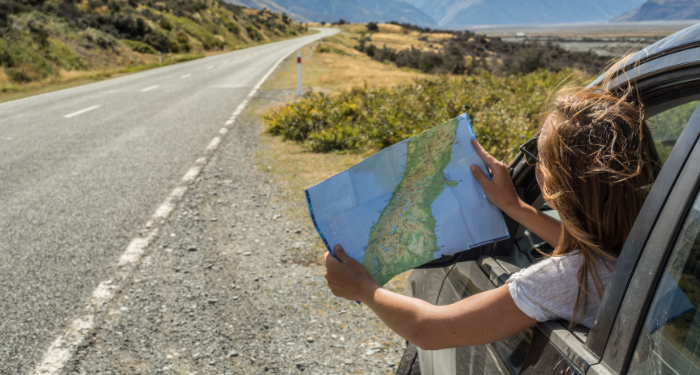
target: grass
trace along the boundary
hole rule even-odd
[[[312,59],[309,59],[309,47],[302,48],[302,82],[304,90],[310,90],[328,93],[338,93],[367,83],[376,86],[390,87],[403,83],[412,82],[414,79],[427,76],[413,70],[407,69],[398,69],[391,65],[372,60],[362,53],[351,47],[356,45],[357,34],[349,33],[344,27],[341,33],[325,39],[319,46],[331,49],[331,52],[319,52],[316,46]],[[296,89],[297,85],[296,70],[296,55],[294,54],[287,58],[271,78],[263,85],[263,89]]]
[[[60,90],[96,82],[154,68],[205,57],[201,52],[197,54],[182,54],[165,57],[162,63],[156,61],[124,68],[105,70],[71,71],[60,71],[58,75],[51,76],[41,81],[31,82],[21,85],[14,85],[10,84],[2,87],[0,90],[0,103],[20,99],[31,96]]]
[[[525,75],[504,77],[484,72],[478,75],[455,78],[447,76],[416,79],[415,82],[390,88],[363,86],[332,96],[321,93],[308,93],[302,99],[271,111],[264,119],[270,132],[301,144],[310,151],[321,152],[340,150],[360,151],[379,150],[419,133],[466,112],[470,115],[478,138],[484,147],[500,160],[508,161],[514,157],[518,151],[517,146],[531,137],[538,127],[540,112],[549,92],[572,74],[569,70],[556,73],[543,70]]]
[[[240,7],[219,0],[163,0],[156,3],[149,1],[76,1],[65,2],[25,2],[20,6],[10,7],[10,11],[0,17],[0,87],[0,102],[87,83],[117,75],[135,72],[223,52],[224,47],[229,51],[306,34],[310,31],[302,24],[296,23],[286,16],[265,10],[257,10]],[[158,61],[158,50],[163,52],[163,64]]]
[[[293,38],[298,36],[288,36],[277,39],[264,41],[251,45],[241,44],[237,46],[228,46],[226,51],[211,51],[203,53],[171,54],[163,54],[163,63],[158,62],[158,55],[148,54],[140,54],[143,63],[124,67],[84,70],[73,70],[67,71],[62,69],[56,74],[39,81],[17,84],[11,82],[5,75],[4,71],[0,68],[0,103],[79,86],[142,71],[224,53],[246,48],[257,45],[270,43]],[[311,30],[305,35],[317,33],[315,30]]]

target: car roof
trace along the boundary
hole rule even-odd
[[[631,56],[625,66],[617,71],[614,75],[627,71],[633,76],[635,75],[634,71],[629,70],[636,66],[655,59],[661,57],[680,51],[700,46],[700,22],[675,33],[647,47]],[[606,73],[603,73],[590,84],[590,86],[596,85],[602,80]]]
[[[634,54],[627,65],[627,67],[636,64],[644,62],[650,59],[655,58],[684,49],[694,47],[700,44],[700,23],[698,23],[675,33],[661,40]]]

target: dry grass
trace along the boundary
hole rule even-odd
[[[97,70],[85,71],[60,71],[58,75],[39,81],[14,86],[10,84],[3,71],[0,68],[0,86],[9,87],[11,91],[0,93],[0,103],[21,99],[27,97],[74,87],[124,75],[124,73],[112,73],[116,71]]]
[[[332,52],[320,53],[314,50],[313,58],[309,59],[309,47],[302,48],[302,84],[305,90],[310,89],[333,93],[347,90],[353,87],[368,84],[375,86],[391,86],[412,81],[413,79],[427,75],[410,69],[399,69],[388,63],[377,62],[352,48],[361,35],[347,31],[350,27],[344,27],[342,32],[324,40],[323,45],[341,52]],[[291,55],[265,84],[262,89],[296,89],[297,84],[295,55]],[[402,37],[397,34],[397,39]]]

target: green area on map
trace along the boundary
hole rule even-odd
[[[437,249],[437,238],[435,232],[436,220],[431,211],[431,205],[447,186],[456,186],[457,182],[448,180],[444,174],[444,170],[449,164],[459,122],[457,118],[435,128],[415,136],[407,142],[407,165],[402,179],[375,223],[370,230],[369,242],[361,262],[368,270],[371,276],[379,285],[383,285],[396,275],[404,270],[416,267],[432,260]]]

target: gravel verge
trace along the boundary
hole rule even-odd
[[[313,244],[317,236],[310,223],[287,219],[285,213],[292,209],[284,200],[270,174],[258,164],[254,156],[263,146],[258,137],[262,129],[261,122],[249,112],[239,118],[213,158],[185,195],[148,249],[146,255],[112,303],[104,309],[101,323],[79,351],[67,372],[79,374],[284,374],[304,372],[314,374],[390,374],[394,372],[405,346],[404,340],[389,330],[366,306],[333,297],[326,285],[323,266],[299,264],[292,254]],[[259,93],[249,109],[288,98],[286,91],[271,90]]]

